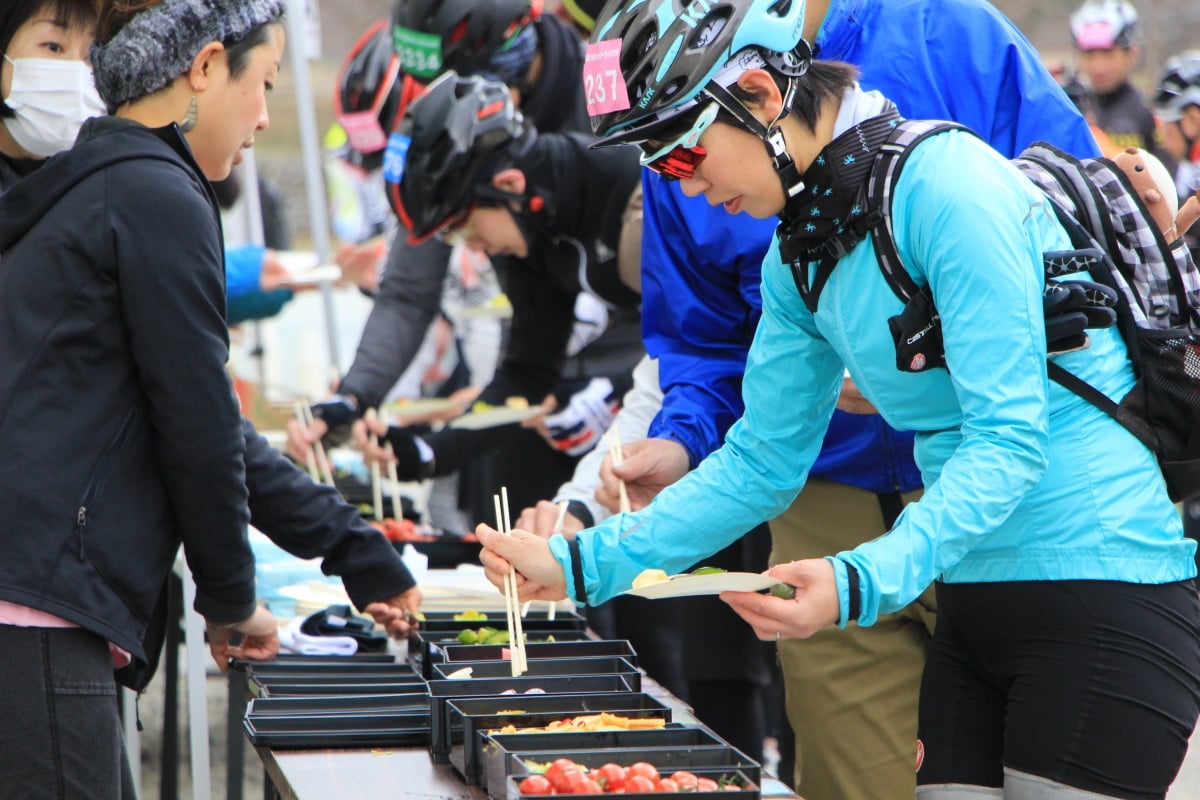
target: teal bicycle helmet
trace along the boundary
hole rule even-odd
[[[636,130],[659,123],[685,110],[735,56],[754,50],[765,62],[802,73],[811,54],[802,39],[805,0],[632,0],[624,3],[608,3],[596,21],[591,43],[617,41],[620,48],[620,68],[628,90],[629,108],[592,116],[593,132],[607,139],[637,139]]]

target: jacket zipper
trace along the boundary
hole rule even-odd
[[[85,560],[85,529],[87,525],[88,506],[94,498],[96,491],[108,472],[114,458],[123,448],[132,429],[137,407],[130,409],[111,445],[106,449],[93,471],[85,490],[76,515],[75,528],[79,546],[78,555],[80,561]]]

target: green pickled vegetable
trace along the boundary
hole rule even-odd
[[[796,590],[795,587],[787,584],[776,584],[775,586],[771,587],[770,592],[773,596],[783,599],[795,599]]]
[[[702,575],[719,574],[727,572],[727,570],[718,567],[704,566],[695,570],[690,574],[695,575]]]

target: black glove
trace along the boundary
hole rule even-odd
[[[330,445],[337,446],[345,443],[350,434],[350,426],[358,417],[358,406],[353,398],[342,395],[334,395],[329,398],[311,406],[313,417],[325,422],[329,431],[323,439]]]
[[[435,454],[431,447],[410,428],[390,425],[385,439],[390,443],[397,460],[396,470],[398,479],[402,481],[412,481],[423,480],[433,476],[435,464]]]
[[[1085,281],[1059,281],[1048,280],[1043,294],[1047,348],[1048,354],[1056,355],[1086,348],[1090,342],[1085,330],[1110,327],[1115,324],[1117,296],[1112,289],[1096,283]]]

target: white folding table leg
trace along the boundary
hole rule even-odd
[[[127,760],[128,760],[136,797],[140,798],[142,794],[140,735],[137,728],[138,719],[137,704],[137,693],[123,686],[119,686],[123,728]]]
[[[193,797],[199,800],[212,797],[211,789],[209,736],[207,710],[207,686],[206,665],[209,653],[204,639],[205,629],[204,621],[194,610],[195,586],[185,562],[180,557],[175,564],[182,570],[183,606],[185,621],[185,638],[189,732]]]

